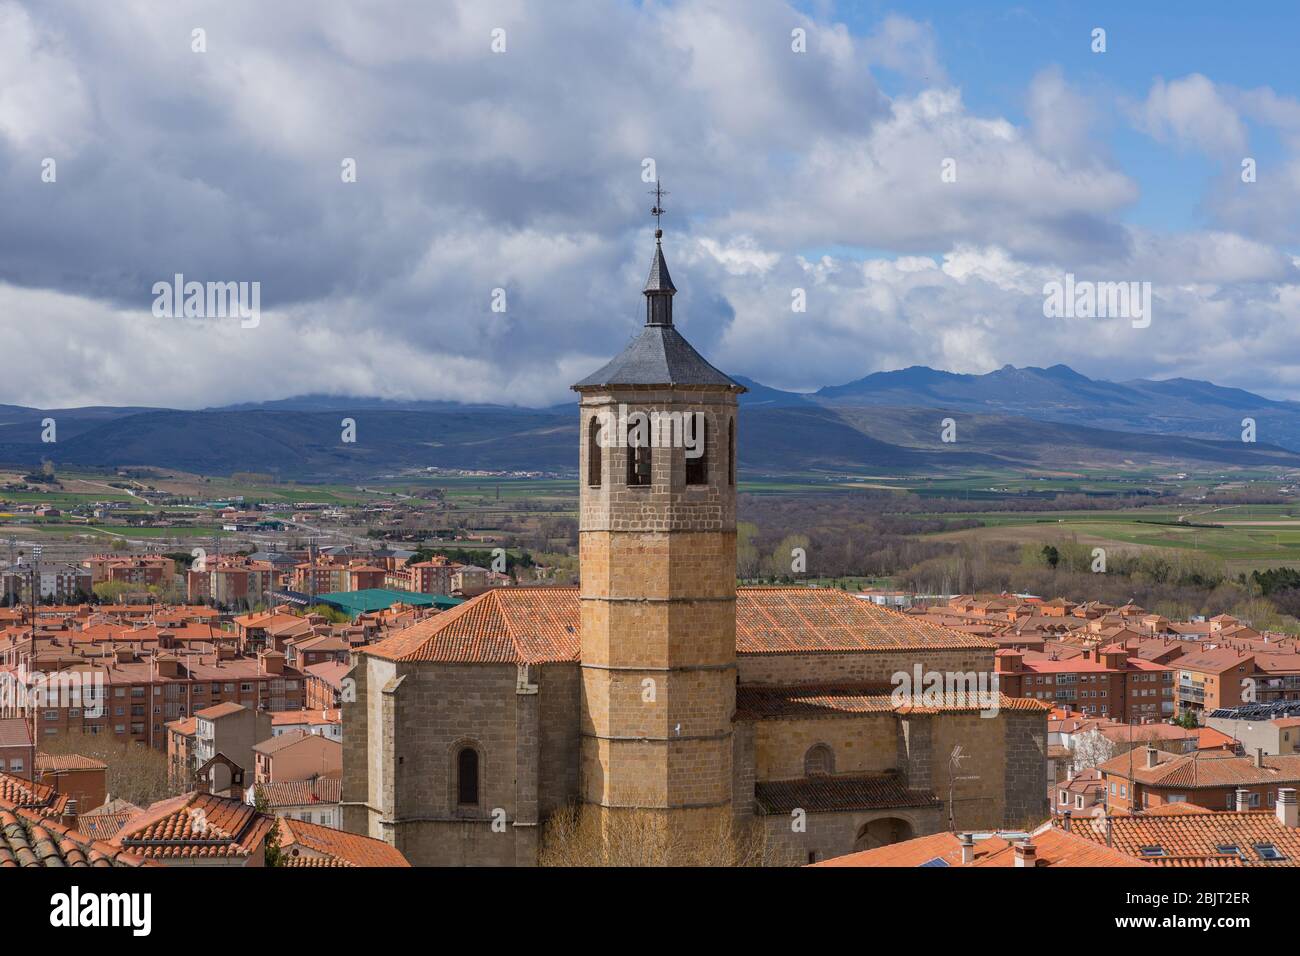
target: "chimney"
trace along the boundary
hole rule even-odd
[[[1015,845],[1015,867],[1034,867],[1037,865],[1036,854],[1036,848],[1034,844],[1027,839]]]
[[[1236,797],[1235,805],[1237,812],[1246,812],[1249,808],[1249,791],[1244,788],[1239,788],[1235,791]]]
[[[1257,747],[1255,753],[1255,766],[1258,770],[1264,768],[1264,749],[1261,747]]]
[[[968,832],[960,834],[959,840],[961,848],[962,860],[962,865],[970,865],[974,860],[974,839],[972,834]]]
[[[1277,791],[1276,814],[1278,820],[1281,825],[1294,829],[1299,825],[1296,789],[1289,788],[1281,788]]]
[[[1145,748],[1146,752],[1146,769],[1152,769],[1158,766],[1158,756],[1159,752],[1154,746],[1149,746]]]
[[[1063,813],[1063,825],[1062,827],[1065,832],[1071,832],[1072,810],[1066,809]]]

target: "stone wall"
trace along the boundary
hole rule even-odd
[[[758,781],[797,779],[805,776],[805,757],[811,748],[820,744],[830,748],[834,758],[834,774],[876,773],[898,768],[898,751],[896,737],[897,718],[891,712],[850,717],[766,720],[753,722],[755,738],[755,774]]]

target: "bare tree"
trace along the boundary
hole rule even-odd
[[[697,866],[720,867],[790,865],[795,861],[785,859],[789,854],[769,842],[762,820],[734,821],[730,815],[722,812],[693,829],[670,825],[663,814],[641,809],[612,810],[572,805],[554,813],[544,826],[539,860],[542,866],[602,867]]]
[[[40,751],[52,754],[75,754],[99,760],[108,765],[106,785],[107,792],[114,798],[123,798],[140,807],[183,791],[169,784],[166,756],[160,752],[146,745],[130,741],[119,741],[107,736],[72,732],[41,741]]]
[[[1093,768],[1115,756],[1117,752],[1115,744],[1094,728],[1083,734],[1075,735],[1072,742],[1073,766],[1074,773]]]

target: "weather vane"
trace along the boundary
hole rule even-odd
[[[662,197],[670,194],[666,191],[662,190],[660,182],[656,180],[654,190],[650,193],[655,196],[655,203],[651,210],[651,214],[656,220],[656,228],[655,235],[657,240],[662,237],[662,230],[660,227],[660,219],[662,215],[666,210],[662,207]]]

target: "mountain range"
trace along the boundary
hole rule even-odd
[[[1064,365],[1017,368],[1010,365],[983,375],[958,374],[919,366],[876,374],[809,393],[783,391],[736,375],[749,390],[742,398],[740,465],[749,474],[912,474],[1002,468],[1068,472],[1083,469],[1300,468],[1300,403],[1272,400],[1242,390],[1189,379],[1107,381],[1089,378]],[[0,404],[0,463],[29,469],[44,457],[63,465],[89,467],[156,466],[207,474],[267,472],[301,480],[373,476],[429,467],[576,473],[576,402],[545,408],[310,395],[286,399],[197,410],[97,407],[43,409]],[[356,419],[356,443],[341,442],[341,418]],[[57,442],[42,443],[42,421],[56,421]],[[956,422],[956,442],[940,440],[945,418]],[[1245,418],[1255,420],[1256,442],[1241,440]]]

